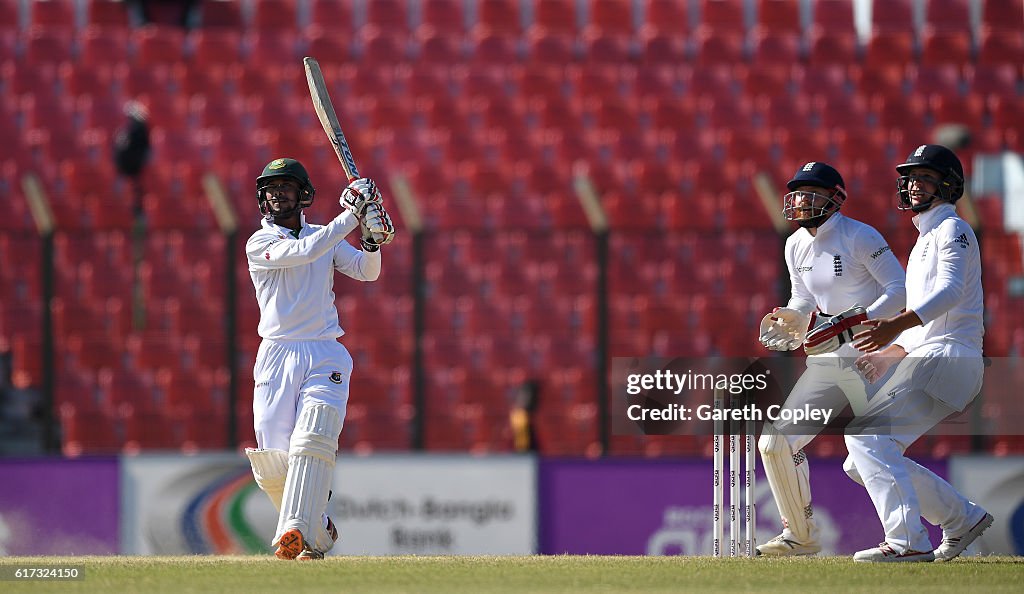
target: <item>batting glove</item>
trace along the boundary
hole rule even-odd
[[[802,343],[808,327],[810,316],[792,308],[776,308],[762,319],[759,331],[759,340],[762,345],[770,350],[777,351],[787,351],[797,349]]]
[[[859,306],[855,306],[843,312],[825,319],[808,333],[804,341],[804,350],[807,355],[817,355],[833,352],[845,343],[850,342],[855,334],[867,329],[862,323],[868,319],[865,308]]]
[[[395,228],[389,215],[381,204],[372,203],[367,206],[364,217],[359,221],[362,234],[361,245],[364,251],[376,252],[381,245],[390,244],[394,238]]]
[[[374,181],[368,178],[359,178],[351,182],[343,191],[339,200],[342,207],[350,211],[357,217],[362,218],[369,204],[382,204],[382,196],[377,186]]]

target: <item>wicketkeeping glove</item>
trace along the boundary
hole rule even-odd
[[[759,340],[763,346],[774,351],[787,351],[796,349],[802,344],[807,330],[810,316],[792,308],[776,308],[764,317],[761,322],[759,332]]]
[[[393,241],[395,230],[390,217],[382,205],[377,203],[372,203],[367,206],[364,216],[360,221],[360,228],[362,233],[361,246],[363,250],[373,252],[378,250],[380,246],[388,244]]]
[[[358,217],[362,217],[369,204],[382,204],[382,197],[380,192],[374,181],[368,178],[360,178],[352,181],[343,191],[339,200],[342,207],[348,210]]]
[[[833,352],[845,343],[850,342],[855,334],[867,329],[862,323],[868,319],[865,309],[859,306],[855,306],[839,314],[826,318],[808,333],[804,341],[804,350],[807,355],[817,355]]]

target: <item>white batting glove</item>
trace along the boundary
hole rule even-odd
[[[809,322],[810,316],[795,309],[782,307],[784,308],[776,308],[762,319],[759,330],[759,340],[762,345],[770,350],[777,351],[788,351],[796,349],[803,343]]]
[[[378,250],[380,246],[391,243],[394,238],[395,228],[389,215],[381,204],[375,203],[369,203],[364,215],[360,222],[360,228],[362,233],[361,246],[363,250],[373,252]]]
[[[867,329],[862,323],[868,319],[865,309],[859,306],[855,306],[845,311],[826,319],[807,334],[804,343],[804,350],[807,355],[816,355],[833,352],[845,343],[850,342],[855,334]]]
[[[372,179],[366,178],[360,178],[352,181],[343,191],[339,200],[341,206],[351,212],[357,217],[361,218],[365,212],[368,204],[382,204],[382,196],[376,184]]]

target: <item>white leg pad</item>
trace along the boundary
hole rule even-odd
[[[817,543],[817,528],[814,521],[809,480],[809,469],[805,454],[801,448],[794,454],[792,447],[787,438],[770,425],[766,424],[758,443],[766,475],[785,527],[792,535],[794,540],[802,544]]]
[[[280,513],[281,505],[288,469],[288,453],[283,450],[275,449],[266,449],[246,448],[245,452],[250,461],[253,474],[257,484],[268,496],[276,510]]]
[[[297,528],[303,535],[308,545],[323,551],[329,549],[333,542],[326,530],[321,519],[325,511],[333,477],[338,441],[342,426],[342,420],[337,410],[327,405],[315,404],[301,409],[290,441],[289,468],[285,484],[278,526],[274,541],[275,545],[284,531]]]

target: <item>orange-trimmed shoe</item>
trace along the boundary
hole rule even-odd
[[[289,529],[280,538],[278,542],[278,548],[274,555],[279,559],[286,560],[295,560],[299,554],[303,552],[305,548],[304,539],[301,533],[298,529]]]

